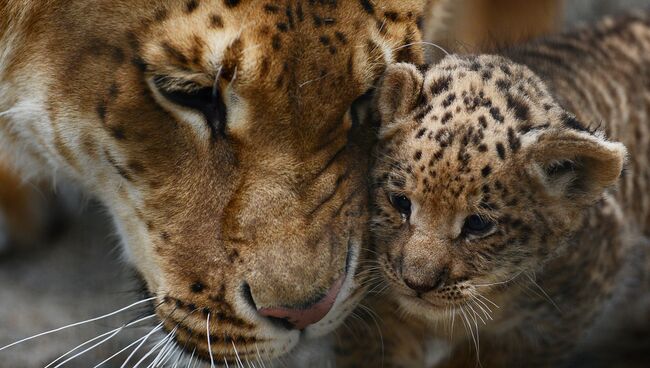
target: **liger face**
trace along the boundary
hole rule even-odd
[[[400,304],[410,313],[437,318],[465,308],[483,309],[493,295],[505,296],[519,277],[526,277],[554,255],[580,225],[583,210],[601,196],[604,186],[611,185],[618,177],[626,153],[622,145],[608,142],[599,135],[587,130],[553,100],[543,83],[528,69],[502,58],[483,56],[465,59],[449,57],[424,73],[412,66],[403,64],[389,68],[377,98],[382,120],[377,158],[373,174],[374,212],[372,216],[373,239],[377,247],[382,273]]]
[[[368,131],[356,103],[374,84],[388,64],[398,61],[421,62],[416,21],[423,5],[418,1],[285,2],[281,5],[263,1],[188,0],[143,2],[114,1],[90,5],[72,1],[47,10],[37,24],[49,30],[46,37],[31,41],[25,55],[48,55],[25,66],[25,74],[45,80],[44,100],[29,103],[48,106],[46,115],[53,134],[51,145],[45,145],[70,174],[106,204],[114,218],[128,260],[143,277],[149,293],[155,297],[155,312],[163,330],[172,331],[178,346],[207,360],[234,362],[237,348],[241,358],[275,358],[290,352],[302,339],[330,333],[348,314],[363,294],[357,268],[366,236]]]

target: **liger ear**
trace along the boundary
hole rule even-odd
[[[388,67],[382,80],[377,93],[377,104],[380,115],[381,123],[381,135],[384,135],[402,119],[408,116],[417,105],[423,87],[424,77],[415,65],[404,63],[397,63]]]
[[[604,137],[585,130],[567,126],[561,126],[550,130],[541,134],[536,142],[528,147],[537,172],[541,179],[546,190],[550,195],[560,198],[564,198],[584,204],[588,204],[600,198],[606,188],[615,185],[622,172],[626,160],[627,150],[623,144],[609,141]]]

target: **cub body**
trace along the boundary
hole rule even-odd
[[[633,17],[617,21],[606,20],[596,27],[530,44],[501,56],[449,56],[427,70],[403,63],[389,68],[377,96],[381,120],[380,140],[374,174],[375,211],[371,222],[378,259],[376,263],[391,297],[372,300],[385,324],[383,339],[387,366],[427,366],[427,341],[440,337],[450,343],[450,353],[439,366],[468,367],[561,366],[580,344],[599,331],[607,333],[607,321],[614,320],[617,311],[648,291],[650,207],[650,23],[647,17]],[[358,350],[364,361],[382,354],[367,347]]]

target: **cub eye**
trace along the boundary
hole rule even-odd
[[[390,201],[393,206],[399,213],[408,218],[411,213],[411,202],[409,198],[403,195],[390,195]]]
[[[475,214],[470,216],[466,218],[463,227],[463,233],[473,235],[485,235],[494,228],[495,224],[493,222]]]
[[[218,88],[208,87],[197,88],[191,84],[184,83],[185,89],[171,89],[165,76],[156,76],[152,79],[154,84],[163,97],[173,103],[183,107],[195,110],[203,114],[210,128],[212,133],[215,137],[220,134],[223,134],[226,121],[226,108],[221,94]]]

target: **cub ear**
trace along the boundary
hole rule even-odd
[[[423,86],[424,78],[416,66],[406,63],[397,63],[388,67],[380,84],[377,94],[377,104],[381,122],[381,129],[382,133],[388,130],[402,119],[408,116],[417,105]]]
[[[627,150],[623,144],[609,141],[602,136],[582,130],[577,130],[570,127],[559,127],[541,134],[536,142],[529,147],[536,171],[541,178],[542,183],[548,193],[555,197],[569,199],[585,205],[589,204],[600,198],[606,188],[615,184],[620,176],[626,160]]]

